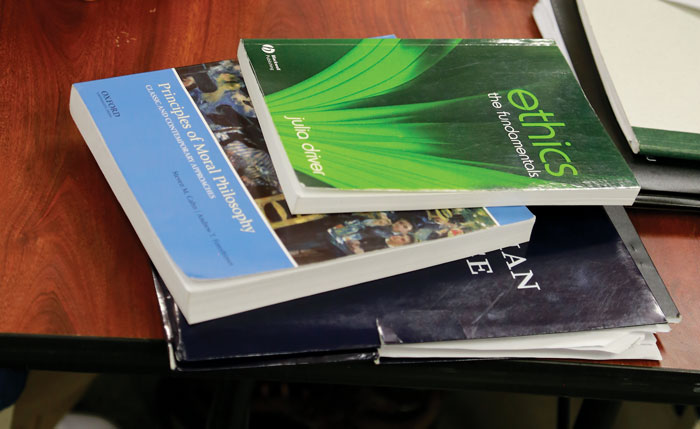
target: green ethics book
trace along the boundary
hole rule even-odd
[[[517,205],[630,205],[639,191],[639,185],[595,115],[557,46],[552,41],[529,39],[478,40],[360,39],[258,39],[241,41],[238,53],[243,75],[259,120],[287,201],[293,213],[319,213]]]

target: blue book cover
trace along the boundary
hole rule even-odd
[[[617,211],[614,225],[602,207],[533,207],[538,219],[528,245],[510,247],[429,268],[195,325],[187,324],[165,290],[161,303],[177,368],[183,370],[330,360],[373,358],[381,344],[401,344],[539,335],[658,324],[679,315],[651,264],[644,262],[645,273],[640,272],[637,261],[646,252],[630,230],[618,231],[627,216]],[[626,244],[633,244],[635,255],[631,255]],[[663,309],[656,303],[667,300]]]
[[[223,61],[75,84],[71,97],[71,114],[154,262],[189,320],[193,323],[442,262],[508,244],[527,241],[534,218],[526,207],[458,208],[423,211],[292,215],[285,201],[236,61]],[[332,264],[354,268],[350,274],[336,279],[337,270],[327,268]],[[251,286],[243,291],[234,291],[232,285]]]

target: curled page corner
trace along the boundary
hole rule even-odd
[[[394,331],[389,326],[383,325],[381,321],[377,317],[376,321],[377,330],[381,347],[387,344],[399,344],[403,343],[403,342]]]
[[[663,0],[669,3],[676,4],[684,6],[700,11],[700,0]]]

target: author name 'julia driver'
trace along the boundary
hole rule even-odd
[[[301,147],[304,152],[306,158],[309,163],[309,167],[313,174],[325,176],[321,162],[321,158],[320,149],[315,148],[312,143],[305,141],[309,139],[310,135],[309,133],[311,128],[303,124],[304,118],[300,117],[289,117],[285,115],[284,118],[290,121],[295,131],[297,139],[304,141],[301,145]]]

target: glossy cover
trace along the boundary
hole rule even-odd
[[[245,365],[304,362],[314,358],[331,359],[348,359],[352,350],[364,359],[369,358],[382,341],[408,343],[532,335],[663,323],[665,318],[645,280],[603,207],[539,207],[532,210],[539,217],[528,246],[512,247],[414,272],[195,325],[188,325],[174,305],[163,306],[177,367],[183,370]],[[618,210],[615,217],[626,216]],[[645,253],[642,246],[636,252]]]
[[[316,40],[243,40],[246,52],[282,144],[299,181],[306,187],[352,190],[478,190],[591,189],[637,187],[637,183],[597,119],[557,47],[548,40],[422,40],[402,39]]]
[[[248,275],[260,272],[294,267],[294,263],[280,243],[255,203],[249,196],[205,122],[201,118],[198,110],[183,87],[179,76],[171,69],[74,84],[74,88],[86,106],[120,172],[162,244],[180,269],[191,278],[212,279]]]

